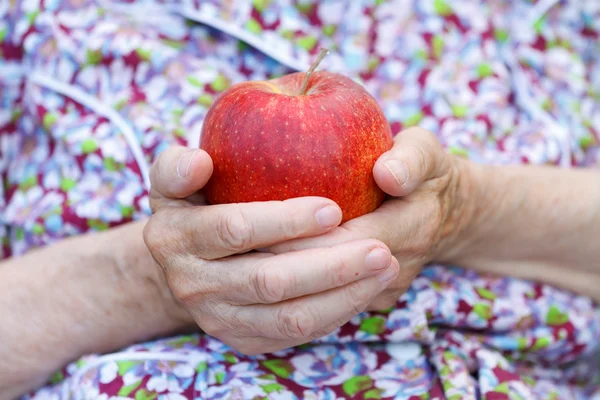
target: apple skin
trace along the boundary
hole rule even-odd
[[[361,85],[342,75],[320,70],[310,75],[305,95],[300,93],[305,73],[295,73],[266,81],[250,81],[236,84],[223,93],[210,107],[202,127],[200,147],[211,156],[214,166],[213,174],[203,191],[209,204],[236,203],[277,200],[308,196],[321,196],[335,201],[341,208],[344,222],[375,210],[384,200],[385,194],[375,183],[372,170],[378,157],[392,147],[391,129],[380,107],[375,100]]]

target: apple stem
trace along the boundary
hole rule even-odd
[[[321,48],[314,62],[310,66],[305,74],[300,91],[300,95],[305,95],[308,85],[309,80],[311,76],[314,71],[329,52],[329,49]]]

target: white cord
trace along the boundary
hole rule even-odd
[[[133,129],[118,112],[100,101],[95,97],[72,85],[57,80],[51,77],[36,72],[28,79],[33,83],[54,91],[70,98],[80,103],[98,114],[103,116],[113,123],[120,130],[129,146],[133,156],[140,170],[144,184],[147,190],[150,190],[150,180],[149,176],[150,166],[144,155],[143,150],[137,138]]]
[[[266,42],[256,36],[249,34],[244,30],[231,23],[224,22],[215,18],[211,19],[196,10],[186,5],[180,8],[179,12],[183,16],[189,19],[212,27],[247,43],[284,65],[295,70],[302,71],[306,70],[310,64],[304,63],[297,59],[286,55],[278,54],[276,49],[268,47]]]

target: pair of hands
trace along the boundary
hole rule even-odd
[[[245,354],[266,353],[302,344],[329,334],[363,310],[381,310],[393,305],[426,263],[444,258],[464,224],[464,209],[461,199],[461,161],[445,153],[433,134],[418,128],[412,128],[397,135],[392,149],[381,156],[373,170],[375,181],[390,196],[376,211],[341,224],[341,209],[329,199],[313,197],[258,203],[207,205],[200,191],[212,174],[212,161],[205,151],[174,147],[162,153],[151,169],[151,205],[153,213],[144,231],[144,239],[155,260],[162,268],[174,296],[204,331]]]

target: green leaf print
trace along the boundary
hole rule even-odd
[[[205,361],[203,361],[199,363],[198,364],[195,369],[195,370],[197,373],[201,373],[208,369],[208,363]]]
[[[532,348],[532,350],[537,350],[542,349],[546,347],[550,344],[550,339],[547,337],[539,337],[541,338],[537,338]]]
[[[239,361],[238,359],[233,353],[229,352],[223,355],[225,361],[226,361],[229,363],[234,364],[238,362]]]
[[[223,75],[219,75],[211,84],[211,88],[217,92],[221,92],[228,88],[231,84],[228,78],[227,78]]]
[[[313,49],[316,46],[317,42],[317,38],[313,36],[303,36],[305,37],[298,38],[297,43],[299,46],[309,51]]]
[[[150,392],[145,389],[142,389],[137,392],[136,391],[135,400],[154,400],[158,395],[158,394],[154,392]]]
[[[103,56],[101,51],[99,50],[91,51],[93,50],[87,50],[87,64],[91,65],[95,65],[99,64],[102,60]]]
[[[262,13],[267,7],[270,3],[272,1],[268,0],[253,0],[252,2],[255,9],[260,13]]]
[[[494,293],[487,289],[483,288],[477,288],[476,290],[480,297],[484,298],[485,299],[492,300],[496,299],[496,295]]]
[[[141,380],[126,386],[123,386],[120,390],[119,389],[118,396],[123,396],[123,397],[127,396],[140,386],[142,382]]]
[[[278,376],[284,378],[289,378],[294,371],[294,368],[289,361],[280,359],[274,359],[272,360],[266,360],[262,362],[262,365]]]
[[[569,321],[568,320],[568,314],[566,313],[561,312],[555,305],[552,305],[549,310],[546,319],[546,323],[551,326],[559,326],[564,324]]]
[[[88,138],[82,142],[82,151],[87,154],[94,152],[98,147],[95,140],[91,138]]]
[[[365,400],[366,399],[381,399],[383,395],[383,390],[378,388],[374,388],[365,392],[363,396]]]
[[[481,318],[487,321],[487,320],[491,319],[492,315],[492,311],[491,307],[487,304],[482,303],[478,303],[473,306],[473,311],[476,314]]]
[[[448,16],[452,14],[453,12],[452,8],[443,0],[434,0],[434,8],[437,14],[441,15],[442,16]]]
[[[371,334],[379,334],[385,331],[385,319],[381,317],[376,316],[376,317],[367,318],[362,321],[359,329],[364,332]]]
[[[126,372],[139,363],[138,361],[122,360],[124,361],[117,361],[118,370],[118,374],[119,376],[123,376]]]
[[[259,34],[263,31],[262,27],[258,21],[252,18],[253,19],[248,20],[246,24],[246,29],[255,34]]]
[[[60,187],[62,191],[67,192],[73,188],[76,184],[76,181],[70,178],[62,178],[60,185]]]
[[[482,63],[477,67],[477,71],[479,78],[483,78],[488,77],[493,75],[493,70],[490,64],[488,63]]]
[[[53,113],[48,112],[44,114],[42,125],[43,124],[44,129],[49,130],[53,124],[57,121],[58,117],[57,115]]]
[[[346,394],[350,396],[353,396],[372,387],[373,383],[372,379],[368,376],[356,376],[349,379],[343,383],[343,389]]]
[[[261,386],[265,393],[269,394],[273,392],[275,392],[279,393],[285,390],[284,386],[278,383],[269,383],[271,384],[261,385]]]

